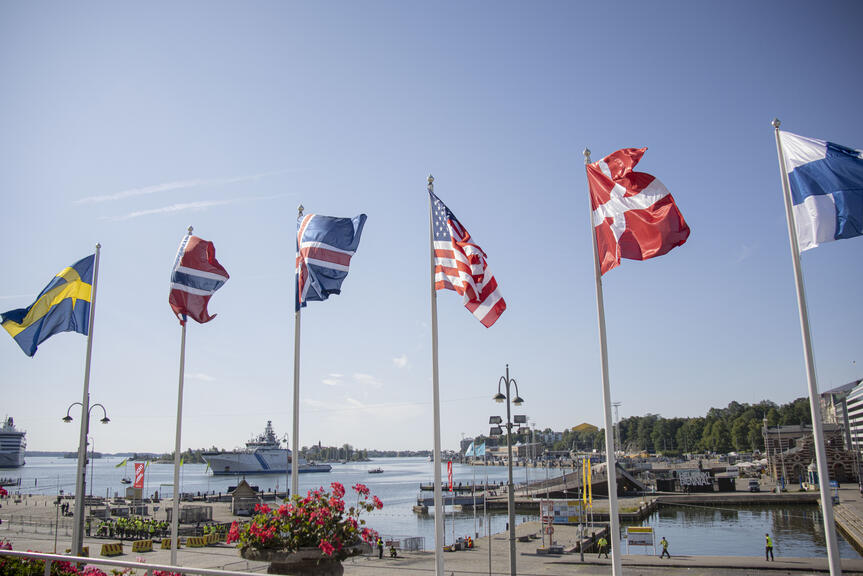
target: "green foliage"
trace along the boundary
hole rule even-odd
[[[803,397],[781,406],[766,400],[754,405],[732,402],[725,408],[711,408],[704,417],[666,419],[654,414],[625,418],[618,423],[620,446],[628,451],[642,451],[662,453],[669,455],[677,453],[747,451],[764,450],[762,430],[764,418],[770,426],[781,425],[812,424],[808,398]],[[598,448],[602,446],[602,430],[597,434]]]

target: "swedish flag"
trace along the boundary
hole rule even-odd
[[[54,334],[71,330],[87,336],[95,258],[94,254],[88,256],[58,273],[39,295],[34,303],[27,308],[11,310],[1,315],[2,326],[13,338],[28,356],[33,356],[39,344]]]

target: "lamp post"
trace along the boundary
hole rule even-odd
[[[76,405],[82,407],[82,415],[81,430],[78,453],[75,499],[75,505],[73,523],[72,550],[74,555],[81,556],[83,540],[84,516],[84,505],[86,489],[86,459],[87,437],[89,430],[90,414],[93,408],[99,407],[103,412],[103,418],[99,421],[104,425],[110,422],[104,406],[100,402],[89,406],[89,393],[86,397],[86,405],[79,402],[72,403],[67,409],[67,415],[61,420],[66,423],[70,423],[74,420],[70,413],[71,409]]]
[[[507,363],[506,368],[506,375],[501,377],[498,384],[498,393],[492,398],[499,403],[506,401],[507,409],[506,417],[507,439],[508,469],[508,506],[509,528],[510,558],[510,576],[516,576],[515,522],[515,510],[511,438],[513,426],[513,422],[510,405],[520,406],[524,401],[519,395],[516,380],[509,377],[509,368]],[[499,416],[492,416],[488,422],[495,425],[490,431],[491,436],[500,435],[502,431],[500,427],[502,420]],[[519,415],[514,422],[527,424],[527,416]],[[513,398],[511,392],[511,387],[515,387],[515,397]],[[502,383],[505,388],[505,395],[501,391]]]

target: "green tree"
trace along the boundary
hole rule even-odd
[[[731,429],[731,443],[736,451],[740,452],[748,450],[750,446],[749,433],[749,423],[743,415],[739,416],[733,421]]]

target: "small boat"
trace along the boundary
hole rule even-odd
[[[379,474],[384,473],[384,470],[382,468],[378,467],[376,468],[371,469],[367,472],[370,474]]]
[[[131,484],[131,479],[130,479],[126,477],[122,478],[120,482],[123,484]]]

